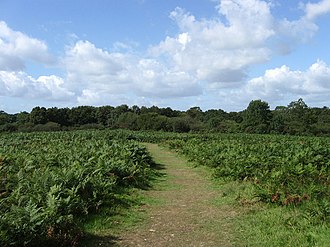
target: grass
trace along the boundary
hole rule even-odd
[[[240,213],[234,217],[230,219],[234,230],[233,242],[235,242],[235,246],[249,246],[254,247],[259,246],[261,247],[266,246],[277,247],[287,246],[308,247],[312,246],[323,247],[329,247],[330,231],[329,224],[315,224],[312,218],[305,213],[298,207],[281,207],[258,202],[258,199],[254,197],[254,188],[249,182],[223,181],[219,179],[215,179],[213,183],[213,187],[219,190],[219,197],[213,199],[213,204],[220,208],[224,206],[230,206]],[[309,207],[313,205],[302,205],[302,207]]]
[[[106,244],[110,245],[114,244],[118,238],[117,236],[123,231],[129,230],[134,227],[137,223],[141,223],[146,219],[146,215],[144,211],[140,210],[141,206],[146,202],[147,198],[143,197],[142,193],[135,189],[118,199],[116,203],[112,205],[105,205],[100,211],[95,214],[90,215],[88,218],[84,219],[81,223],[83,225],[83,229],[86,234],[84,238],[79,245],[83,247],[90,247],[102,244]]]
[[[144,208],[145,205],[160,205],[163,201],[145,196],[144,190],[133,189],[127,194],[121,197],[120,202],[116,202],[116,206],[106,205],[96,214],[91,215],[82,222],[81,223],[86,234],[79,245],[82,247],[92,247],[100,245],[107,246],[117,246],[116,244],[119,239],[119,237],[123,232],[132,230],[141,225],[147,224],[148,218],[148,214],[147,209]]]
[[[231,181],[218,178],[212,178],[212,168],[202,166],[194,168],[213,181],[210,188],[219,192],[219,196],[214,197],[211,203],[220,209],[230,207],[237,215],[228,215],[227,221],[223,221],[217,227],[213,224],[205,222],[204,231],[216,227],[217,231],[225,237],[228,237],[222,231],[224,225],[229,225],[233,230],[233,234],[230,241],[234,246],[257,247],[269,246],[274,247],[290,246],[305,247],[315,246],[320,247],[330,247],[330,231],[329,224],[314,224],[315,220],[298,207],[281,207],[260,202],[255,196],[255,190],[253,185],[247,181]],[[313,207],[312,202],[307,202],[306,205],[301,205],[301,207]]]
[[[79,244],[80,247],[92,247],[100,245],[107,246],[116,246],[122,232],[128,231],[147,223],[148,214],[144,208],[145,205],[158,205],[162,204],[162,200],[149,197],[145,195],[147,190],[133,188],[131,189],[127,189],[125,193],[120,194],[120,196],[117,195],[115,201],[103,205],[99,212],[90,215],[81,222],[82,227],[85,233],[85,236]],[[163,189],[171,189],[164,186],[160,185],[163,180],[164,182],[167,178],[166,174],[161,171],[163,169],[161,164],[157,164],[156,169],[152,178],[150,188],[160,187]]]
[[[260,247],[267,246],[273,247],[282,246],[306,246],[326,247],[330,246],[329,242],[330,236],[329,224],[315,224],[311,216],[306,215],[299,207],[281,207],[263,203],[258,201],[255,197],[255,193],[253,185],[246,181],[241,182],[216,179],[212,178],[212,172],[211,168],[203,167],[195,167],[196,170],[212,181],[208,189],[217,191],[218,193],[209,203],[221,210],[230,213],[224,218],[222,218],[215,226],[214,221],[205,221],[201,227],[200,232],[206,235],[210,232],[218,232],[220,238],[228,239],[232,246]],[[144,208],[143,205],[149,205],[160,206],[164,203],[161,199],[153,197],[152,199],[142,191],[136,190],[126,197],[122,198],[123,203],[114,209],[110,210],[104,210],[100,214],[92,216],[85,223],[85,229],[90,235],[80,246],[95,246],[95,243],[101,243],[105,246],[114,246],[120,233],[148,223],[148,208]],[[164,174],[153,182],[156,189],[162,191],[174,191],[180,189],[180,185],[171,183],[173,176]],[[156,163],[160,159],[167,159],[163,153],[161,157],[154,156]],[[314,205],[304,205],[311,207]]]
[[[129,194],[124,196],[119,200],[122,202],[116,202],[115,206],[107,205],[96,214],[89,216],[83,223],[85,232],[89,234],[95,234],[102,235],[103,232],[107,234],[110,232],[115,234],[118,229],[118,227],[122,227],[126,228],[143,219],[142,214],[138,213],[135,209],[140,207],[141,204],[143,204],[143,198],[137,191],[133,191]]]
[[[298,210],[278,207],[266,207],[263,209],[259,209],[252,213],[251,212],[241,216],[239,220],[235,222],[235,224],[241,238],[245,240],[244,246],[313,246],[329,246],[329,238],[330,240],[329,229],[324,225],[315,226],[310,224]]]

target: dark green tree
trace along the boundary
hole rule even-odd
[[[45,107],[40,107],[38,106],[33,108],[30,114],[30,121],[31,123],[36,125],[39,124],[44,124],[48,122],[49,121],[47,115],[47,111]]]
[[[17,124],[21,125],[24,124],[28,123],[29,121],[29,116],[30,114],[28,112],[24,111],[22,112],[21,112],[17,114],[16,113],[16,118]]]
[[[69,124],[69,119],[68,112],[71,111],[67,108],[61,108],[53,107],[47,109],[47,117],[49,122],[57,123],[58,124],[62,126],[68,126]]]
[[[96,114],[96,108],[91,106],[79,106],[71,109],[68,114],[69,116],[69,121],[71,125],[75,126],[79,126],[87,124],[93,124],[97,123]]]
[[[7,113],[3,111],[0,111],[0,125],[2,125],[7,124],[11,122],[11,118],[10,114]]]
[[[101,106],[96,109],[96,117],[95,115],[98,124],[102,124],[103,126],[107,126],[112,122],[111,117],[112,119],[112,114],[114,110],[114,107],[110,106]]]
[[[203,112],[200,107],[191,107],[190,109],[186,111],[187,115],[192,118],[195,119],[202,120],[203,118]]]
[[[242,126],[244,131],[252,133],[268,133],[270,129],[270,124],[272,116],[267,102],[259,100],[254,100],[249,103],[249,105],[245,111],[244,110],[243,117]]]
[[[126,112],[122,114],[121,114],[118,119],[116,125],[120,128],[124,129],[137,130],[139,129],[138,124],[138,115],[132,112]]]
[[[287,133],[295,135],[300,134],[305,134],[310,132],[311,120],[310,116],[309,115],[309,109],[307,105],[303,100],[302,98],[301,98],[296,101],[292,101],[288,106],[287,108],[286,123],[286,131]]]

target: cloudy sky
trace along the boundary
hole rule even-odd
[[[288,105],[291,101],[303,98],[309,106],[330,106],[330,0],[126,0],[0,0],[0,109],[10,113],[29,111],[36,106],[54,107],[71,107],[79,105],[129,105],[169,107],[185,110],[193,106],[200,106],[203,110],[219,108],[228,111],[239,111],[245,109],[251,100],[260,99],[268,102],[272,108],[278,105]]]

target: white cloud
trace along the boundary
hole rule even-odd
[[[234,84],[242,83],[246,77],[246,72],[249,67],[253,65],[269,61],[275,52],[274,47],[282,54],[288,54],[299,43],[308,41],[313,36],[317,29],[315,24],[305,19],[300,19],[295,21],[281,20],[276,20],[271,13],[271,3],[258,0],[222,0],[217,7],[219,14],[219,18],[197,20],[193,15],[178,7],[169,15],[178,25],[180,31],[178,35],[174,37],[167,37],[157,45],[150,48],[150,54],[156,59],[163,60],[167,67],[178,71],[182,71],[189,74],[197,80],[206,82],[219,87],[229,87],[228,81]]]
[[[264,63],[268,61],[275,55],[286,55],[291,52],[298,44],[309,42],[312,38],[318,29],[317,25],[310,19],[303,16],[296,20],[290,21],[286,19],[276,19],[271,12],[271,8],[274,7],[270,2],[259,0],[221,0],[217,7],[219,14],[219,18],[197,20],[193,15],[178,7],[169,15],[179,27],[179,34],[173,37],[167,37],[157,45],[150,48],[150,54],[156,59],[163,62],[166,67],[177,71],[181,71],[187,73],[198,81],[206,82],[207,87],[214,88],[235,88],[239,84],[243,85],[248,69],[255,64]],[[319,6],[325,7],[325,0],[317,4],[313,5],[309,4],[309,8]]]
[[[106,98],[110,98],[115,94],[132,94],[140,96],[157,97],[176,97],[200,94],[201,90],[195,79],[188,74],[182,71],[178,71],[167,68],[164,64],[154,59],[140,58],[129,54],[119,53],[112,53],[98,48],[93,44],[87,41],[79,41],[72,47],[68,48],[64,61],[64,65],[67,72],[66,86],[77,93],[78,97],[78,102],[93,102],[97,104],[97,102],[104,102]],[[186,43],[190,39],[182,35],[181,42]]]
[[[133,80],[136,85],[137,93],[140,96],[157,97],[161,98],[182,97],[197,95],[201,94],[202,91],[195,78],[188,73],[183,71],[178,71],[168,68],[163,64],[153,59],[141,59],[136,67],[137,71],[131,71],[134,76]]]
[[[263,46],[265,41],[270,37],[274,35],[273,24],[273,17],[270,10],[270,4],[264,1],[254,0],[222,0],[218,6],[219,12],[221,14],[225,17],[228,22],[228,25],[226,29],[225,34],[229,35],[229,40],[228,44],[234,42],[239,48],[244,47],[254,47],[262,45]]]
[[[50,95],[50,99],[55,100],[70,100],[75,94],[67,89],[66,87],[65,89],[65,81],[60,77],[53,75],[49,75],[51,76],[42,76],[38,77],[35,81],[33,78],[33,81],[38,84],[38,88],[41,84],[41,88],[42,87],[48,91]]]
[[[277,22],[277,34],[275,38],[276,42],[275,46],[277,50],[281,54],[285,55],[291,52],[298,45],[296,44],[306,43],[310,41],[318,30],[318,26],[316,25],[315,20],[318,16],[324,15],[330,12],[330,0],[322,0],[316,3],[301,4],[300,8],[304,9],[305,15],[300,17],[298,20],[288,21],[287,19],[279,20]]]
[[[284,65],[278,68],[267,70],[263,76],[251,79],[246,86],[243,91],[253,98],[262,98],[270,101],[274,101],[282,99],[303,97],[304,98],[308,97],[312,101],[318,101],[320,98],[327,99],[330,93],[330,66],[320,60],[310,66],[306,71],[292,70],[287,66]]]
[[[95,45],[87,41],[79,41],[73,46],[68,48],[63,62],[64,64],[64,68],[67,73],[67,79],[68,87],[81,92],[83,89],[94,88],[117,92],[121,92],[121,86],[127,82],[127,62],[130,58],[121,53],[110,53],[104,50],[95,47]]]
[[[98,48],[93,44],[87,41],[79,41],[67,49],[64,61],[64,65],[68,75],[65,79],[65,86],[76,93],[78,103],[102,104],[112,99],[116,94],[119,98],[146,97],[152,99],[160,99],[198,96],[210,92],[219,91],[220,95],[227,94],[238,95],[242,94],[270,97],[280,97],[287,92],[296,93],[305,93],[306,89],[297,82],[304,80],[299,77],[299,72],[290,70],[287,66],[265,72],[265,76],[249,81],[248,85],[244,87],[244,82],[247,77],[247,71],[252,65],[269,61],[274,54],[273,49],[275,45],[281,54],[287,54],[300,42],[307,42],[317,30],[317,26],[310,20],[304,17],[293,21],[275,19],[271,12],[272,5],[268,2],[259,0],[221,0],[217,6],[219,18],[197,20],[193,15],[177,7],[170,15],[179,28],[178,34],[172,37],[168,36],[158,44],[150,47],[148,55],[143,56],[133,55],[132,49],[126,49],[120,42],[116,45],[125,49],[114,48],[118,52],[111,52]],[[289,75],[293,78],[296,84],[289,86],[285,81]],[[271,84],[264,81],[271,81],[272,77],[276,78]]]
[[[318,26],[310,20],[307,19],[303,17],[293,21],[289,21],[286,19],[278,21],[277,28],[277,36],[273,39],[275,40],[274,44],[277,52],[282,55],[286,55],[290,53],[295,49],[297,45],[309,42],[318,30]]]
[[[144,56],[136,52],[137,44],[114,43],[112,52],[99,48],[91,42],[79,40],[66,48],[61,65],[64,72],[63,78],[53,75],[34,78],[23,72],[26,61],[32,60],[44,64],[51,62],[46,43],[32,38],[22,33],[11,30],[4,22],[0,22],[0,78],[0,95],[33,98],[39,97],[50,100],[68,99],[78,104],[87,104],[100,105],[115,102],[128,103],[136,100],[162,102],[167,99],[188,98],[192,96],[206,97],[211,93],[222,98],[229,97],[236,99],[261,97],[267,100],[274,100],[296,95],[324,95],[329,93],[329,66],[319,60],[306,71],[293,71],[287,66],[267,70],[263,76],[246,81],[249,70],[253,65],[267,62],[275,55],[289,54],[298,44],[310,41],[318,28],[314,22],[315,18],[330,11],[329,1],[324,0],[313,4],[309,3],[304,6],[305,15],[296,20],[278,19],[272,14],[273,5],[269,1],[257,0],[217,0],[218,15],[213,18],[199,20],[192,14],[180,8],[176,8],[169,16],[179,28],[177,34],[166,37],[156,45],[151,46]]]
[[[43,98],[49,100],[56,100],[54,101],[63,100],[69,100],[74,94],[63,87],[64,83],[63,79],[54,75],[48,76],[42,76],[36,79],[29,75],[24,72],[16,72],[0,71],[0,96],[6,96],[28,98]]]
[[[82,105],[98,105],[100,101],[101,97],[99,93],[97,92],[92,91],[88,89],[85,89],[81,92],[83,93],[79,96],[77,98],[78,103]]]
[[[37,39],[31,38],[24,34],[20,32],[14,31],[8,27],[6,23],[0,20],[0,70],[12,71],[16,71],[23,70],[25,66],[26,61],[30,60],[46,64],[52,63],[54,61],[48,51],[47,45],[44,42]]]
[[[317,3],[307,3],[305,7],[306,17],[307,19],[312,20],[320,16],[330,12],[330,0],[323,0]]]

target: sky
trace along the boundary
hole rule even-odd
[[[0,110],[10,113],[29,111],[35,106],[54,107],[73,107],[81,105],[101,106],[106,105],[117,106],[122,104],[144,106],[170,107],[179,110],[185,110],[198,105],[202,110],[221,109],[228,111],[240,111],[246,109],[250,101],[260,99],[269,103],[271,109],[302,98],[311,107],[330,107],[330,0],[144,0],[0,0]]]

